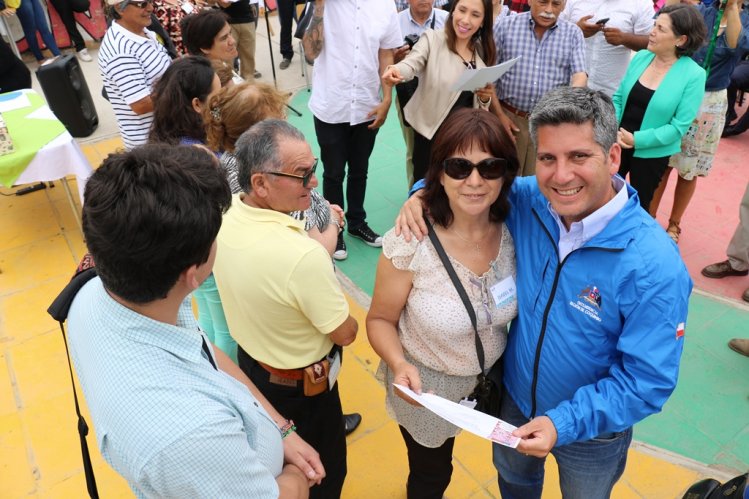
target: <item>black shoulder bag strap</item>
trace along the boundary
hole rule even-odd
[[[92,499],[98,499],[99,497],[92,464],[86,438],[89,428],[81,413],[75,386],[74,378],[66,336],[63,324],[67,318],[71,304],[77,293],[85,284],[97,275],[96,269],[92,267],[76,274],[50,306],[47,311],[59,324],[65,346],[73,390],[75,409],[78,420],[77,426],[80,439],[81,450],[88,493]]]
[[[452,265],[443,247],[440,242],[432,225],[426,217],[424,220],[428,229],[428,235],[433,245],[456,289],[468,313],[474,330],[476,349],[481,372],[478,376],[479,380],[483,381],[485,374],[485,362],[483,346],[477,330],[477,320],[475,312],[469,298]]]

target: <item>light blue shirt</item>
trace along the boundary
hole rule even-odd
[[[580,221],[572,223],[568,232],[560,216],[548,202],[548,209],[559,226],[560,234],[558,245],[560,262],[569,254],[582,246],[602,231],[615,216],[623,209],[627,202],[628,195],[624,180],[616,174],[612,179],[612,186],[617,193],[609,202]]]
[[[71,356],[90,410],[99,448],[106,461],[127,481],[138,498],[153,497],[277,498],[279,493],[275,478],[283,469],[283,449],[279,429],[246,388],[232,377],[212,366],[202,348],[203,336],[192,313],[189,297],[182,304],[176,326],[153,320],[121,305],[106,292],[100,279],[95,277],[81,289],[72,304],[68,320]]]
[[[404,37],[411,34],[416,34],[421,36],[426,29],[432,29],[436,31],[443,28],[448,17],[448,12],[440,9],[433,8],[429,17],[423,25],[419,24],[412,16],[409,8],[398,13],[398,18],[400,26],[401,32]]]

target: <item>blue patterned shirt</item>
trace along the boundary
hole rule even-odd
[[[204,339],[191,310],[189,297],[183,302],[176,326],[155,321],[121,305],[106,292],[100,279],[95,277],[81,289],[72,304],[68,321],[71,356],[89,407],[99,449],[107,462],[125,478],[137,497],[277,498],[279,493],[275,477],[282,472],[283,450],[279,429],[242,383],[212,366],[202,348]]]
[[[494,37],[497,48],[499,63],[521,56],[520,60],[496,82],[498,97],[521,111],[530,112],[543,95],[550,90],[570,83],[571,76],[576,73],[585,72],[585,47],[583,33],[575,24],[559,19],[556,25],[546,30],[540,41],[536,37],[530,11],[521,14],[503,17],[494,26]]]

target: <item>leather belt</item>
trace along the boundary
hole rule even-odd
[[[261,367],[269,373],[285,379],[298,381],[303,379],[303,369],[281,369],[275,368],[264,363],[256,361]]]
[[[527,119],[530,115],[530,113],[523,111],[520,110],[511,105],[502,99],[500,102],[502,107],[506,109],[512,113],[522,118],[526,118]]]

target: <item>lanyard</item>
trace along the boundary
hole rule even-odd
[[[703,62],[703,67],[706,73],[706,77],[709,77],[711,67],[711,63],[720,27],[721,22],[724,12],[726,6],[727,0],[721,0],[719,6],[719,10],[718,10],[713,28],[712,34],[705,59]]]

